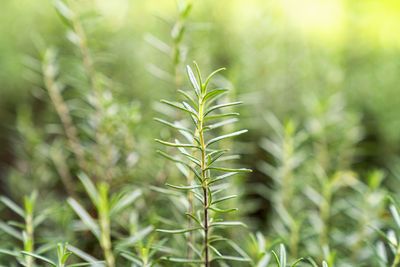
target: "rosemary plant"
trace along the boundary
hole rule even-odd
[[[182,88],[183,82],[184,63],[188,52],[188,47],[184,45],[184,38],[187,27],[187,21],[192,9],[192,0],[179,0],[177,3],[178,15],[172,26],[170,33],[171,42],[165,42],[157,37],[149,33],[145,36],[145,40],[153,47],[163,54],[168,56],[170,59],[172,67],[172,73],[166,71],[161,67],[151,64],[148,66],[149,71],[155,76],[162,79],[173,82],[175,89]]]
[[[384,238],[386,245],[381,241],[378,242],[376,246],[375,253],[376,257],[375,258],[377,262],[379,267],[387,266],[394,267],[399,266],[400,262],[400,244],[399,240],[400,240],[399,234],[400,228],[400,208],[398,204],[392,197],[388,197],[390,203],[389,208],[391,214],[395,225],[395,229],[390,229],[386,232],[376,229],[379,234]]]
[[[173,143],[157,139],[156,141],[166,146],[179,148],[180,156],[176,157],[158,150],[159,154],[194,173],[195,180],[188,184],[180,185],[167,184],[166,186],[179,190],[192,192],[197,202],[192,213],[185,214],[194,221],[195,227],[173,230],[158,229],[159,232],[178,234],[195,231],[201,231],[202,241],[190,245],[198,257],[194,259],[166,257],[166,260],[179,262],[194,263],[204,263],[208,267],[213,260],[220,260],[227,259],[244,261],[249,260],[242,257],[224,256],[213,244],[226,238],[212,234],[213,229],[219,227],[226,227],[244,225],[239,221],[224,221],[219,215],[225,213],[237,211],[235,208],[224,209],[219,207],[220,203],[236,197],[235,195],[219,197],[224,187],[220,184],[233,175],[242,172],[250,172],[251,170],[243,168],[239,169],[233,169],[217,166],[216,164],[229,158],[226,154],[227,150],[211,148],[216,142],[248,132],[246,130],[242,130],[212,138],[209,137],[210,131],[235,121],[230,118],[239,114],[237,113],[220,113],[224,108],[237,105],[242,102],[235,102],[220,104],[214,104],[216,100],[230,90],[218,88],[213,90],[207,89],[212,76],[225,69],[219,69],[210,74],[203,83],[199,68],[195,62],[197,79],[191,68],[187,65],[187,71],[193,90],[189,92],[178,90],[185,99],[181,104],[161,99],[162,103],[187,113],[191,119],[193,127],[188,128],[177,122],[173,123],[160,119],[155,119],[164,125],[178,130],[184,137],[188,139],[190,143],[183,143],[177,139]]]
[[[35,191],[28,197],[27,195],[24,199],[24,208],[22,208],[10,199],[4,196],[0,197],[0,201],[17,215],[23,218],[24,223],[20,223],[15,221],[10,221],[6,223],[0,221],[0,229],[22,242],[23,246],[22,250],[32,254],[35,250],[35,234],[34,236],[35,228],[38,226],[44,221],[46,212],[41,215],[35,216],[34,212],[37,196],[37,192]],[[32,267],[35,266],[34,258],[26,254],[20,254],[21,249],[13,250],[1,249],[0,253],[5,254],[12,256],[21,264],[28,267]]]
[[[110,196],[109,191],[109,186],[104,182],[99,183],[96,187],[86,175],[82,173],[79,177],[99,216],[98,220],[93,219],[80,203],[73,198],[68,198],[68,203],[79,217],[81,221],[86,227],[85,229],[89,229],[96,238],[101,246],[106,264],[107,267],[112,267],[116,266],[116,256],[142,239],[152,231],[153,227],[149,226],[134,233],[130,233],[129,237],[123,237],[120,233],[118,241],[113,246],[112,241],[112,223],[114,218],[119,215],[137,200],[137,199],[142,193],[139,189],[125,193],[117,193]]]
[[[25,251],[20,252],[29,257],[34,258],[41,262],[46,263],[52,266],[57,267],[71,267],[88,266],[94,264],[92,263],[83,263],[67,264],[67,262],[69,258],[69,256],[73,254],[67,247],[67,243],[58,243],[57,246],[57,260],[55,261],[37,254]]]

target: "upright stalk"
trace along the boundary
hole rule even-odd
[[[65,131],[70,148],[76,159],[79,166],[82,170],[87,171],[86,160],[85,161],[84,151],[81,145],[78,137],[77,130],[73,123],[71,116],[70,116],[68,107],[65,102],[60,92],[60,88],[56,82],[56,67],[54,63],[55,59],[54,51],[48,50],[45,55],[44,61],[42,67],[44,78],[45,86],[49,94],[50,98],[59,117]],[[72,181],[67,178],[63,179],[67,189],[72,192]]]
[[[26,238],[24,246],[24,250],[33,253],[34,251],[34,235],[33,218],[33,214],[29,212],[27,212],[25,220],[26,226]],[[26,263],[28,267],[34,266],[34,258],[30,256],[26,255],[25,258]]]
[[[101,245],[107,266],[108,267],[115,267],[115,259],[112,250],[111,236],[110,223],[109,206],[108,195],[108,187],[106,183],[101,183],[99,186],[100,198],[99,213],[100,225],[101,239],[100,241]]]
[[[198,231],[203,235],[203,242],[198,244],[199,249],[198,258],[179,258],[171,257],[165,260],[172,262],[182,262],[190,264],[202,264],[206,267],[209,267],[212,260],[223,260],[223,256],[216,248],[211,246],[210,233],[212,227],[220,227],[243,226],[243,223],[236,221],[225,221],[221,218],[214,217],[218,214],[233,212],[237,210],[236,208],[228,209],[223,209],[219,207],[221,202],[231,199],[236,198],[236,195],[231,195],[212,201],[213,197],[211,187],[231,176],[238,173],[252,171],[245,168],[233,169],[215,165],[227,160],[223,155],[229,151],[226,149],[216,149],[209,147],[213,144],[221,141],[241,134],[247,132],[246,129],[219,136],[206,140],[204,133],[205,131],[214,129],[236,121],[231,119],[223,119],[227,117],[237,116],[239,113],[222,113],[221,109],[223,109],[240,104],[242,102],[216,103],[213,107],[212,104],[220,97],[230,89],[217,88],[213,90],[207,90],[207,86],[211,78],[217,73],[225,69],[223,68],[219,69],[210,74],[203,84],[198,66],[196,64],[197,80],[191,68],[187,66],[188,75],[191,83],[194,90],[192,94],[179,90],[178,92],[184,96],[185,100],[182,104],[172,102],[165,100],[161,100],[162,103],[190,114],[193,123],[194,129],[186,128],[177,123],[172,123],[156,117],[156,121],[178,130],[186,138],[190,136],[189,140],[195,140],[187,144],[180,143],[176,138],[174,143],[156,139],[156,141],[166,146],[179,148],[180,156],[176,157],[161,151],[158,151],[160,155],[174,162],[182,165],[192,172],[195,180],[196,184],[191,183],[184,186],[167,184],[168,186],[178,190],[191,191],[196,198],[200,201],[200,206],[194,205],[200,209],[197,213],[192,207],[192,213],[187,213],[188,217],[193,220],[191,225],[197,225],[193,227],[175,230],[161,229],[156,230],[163,233],[179,234]],[[235,257],[225,256],[232,260],[247,261],[247,259],[240,257]],[[213,218],[216,220],[211,223],[209,211],[213,212]],[[190,155],[186,148],[194,148],[193,153]],[[215,258],[211,257],[214,250],[217,255]],[[195,247],[193,243],[193,250],[198,251]],[[216,175],[222,172],[226,174]]]
[[[328,184],[324,185],[323,188],[323,199],[320,205],[320,216],[323,223],[322,224],[323,229],[322,230],[320,237],[320,244],[321,248],[323,248],[327,246],[329,246],[329,220],[330,216],[331,196],[331,188],[330,181],[328,181]]]
[[[199,99],[199,123],[198,128],[200,140],[201,154],[201,177],[203,184],[202,183],[203,189],[203,212],[204,216],[203,220],[204,232],[204,238],[205,266],[208,267],[209,265],[209,261],[208,238],[209,234],[208,221],[208,187],[206,173],[206,148],[204,140],[203,123],[203,94]]]
[[[94,70],[92,57],[91,57],[89,48],[88,48],[86,36],[82,25],[79,19],[77,8],[77,4],[75,0],[69,0],[68,2],[71,9],[72,13],[71,21],[75,32],[78,35],[79,39],[78,43],[78,47],[82,56],[85,67],[88,74],[90,84],[95,94],[99,93],[98,87],[95,81],[95,70]]]
[[[36,194],[33,194],[29,197],[25,196],[25,230],[23,234],[23,240],[24,250],[28,252],[33,253],[34,251],[34,224],[33,222],[34,210]],[[28,255],[25,255],[25,259],[26,265],[27,267],[31,267],[35,266],[34,258]]]

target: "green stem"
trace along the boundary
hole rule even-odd
[[[203,224],[204,228],[204,241],[205,263],[205,267],[209,267],[210,265],[209,259],[208,238],[209,234],[208,215],[208,184],[206,174],[206,148],[204,140],[203,123],[203,105],[204,105],[202,97],[200,97],[199,106],[199,124],[198,128],[200,140],[201,152],[201,177],[203,184],[203,206],[204,220]]]
[[[329,184],[324,185],[323,192],[323,201],[321,202],[320,209],[320,215],[322,222],[323,227],[322,232],[320,238],[320,244],[321,248],[323,248],[327,246],[329,246],[329,219],[330,215],[331,195],[330,182],[327,183]]]
[[[34,235],[33,218],[33,214],[29,212],[27,212],[25,220],[26,226],[26,230],[27,238],[24,245],[24,250],[28,252],[33,253],[34,247]],[[34,258],[30,256],[26,255],[25,258],[25,262],[26,260],[27,267],[31,267],[34,266]]]
[[[110,223],[109,206],[108,195],[108,185],[104,182],[99,185],[101,199],[99,207],[100,226],[101,236],[100,244],[103,250],[104,255],[107,267],[115,267],[115,259],[112,250],[111,236]]]

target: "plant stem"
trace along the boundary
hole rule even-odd
[[[72,12],[72,16],[71,20],[75,32],[79,37],[78,46],[80,50],[86,70],[88,74],[90,84],[95,94],[99,94],[99,89],[95,81],[95,71],[93,65],[93,61],[88,47],[87,42],[86,36],[82,25],[79,19],[79,16],[77,10],[77,4],[75,0],[69,0],[68,2]]]
[[[203,224],[204,228],[204,241],[205,261],[205,267],[209,267],[209,260],[208,237],[209,233],[208,218],[208,184],[206,174],[206,149],[204,140],[203,123],[203,97],[200,97],[199,106],[199,124],[198,128],[200,140],[201,152],[201,177],[203,184],[203,206],[204,220]]]
[[[320,236],[320,244],[321,248],[323,248],[327,246],[329,247],[329,221],[330,215],[331,197],[331,188],[330,181],[328,181],[328,183],[323,186],[323,200],[320,205],[320,216],[323,223],[323,227],[322,232]]]
[[[80,168],[85,171],[87,170],[86,162],[85,160],[84,151],[81,145],[77,134],[77,130],[74,125],[70,116],[69,110],[60,93],[60,89],[55,80],[55,66],[53,66],[52,62],[54,59],[54,55],[50,54],[49,58],[45,58],[45,61],[42,66],[44,78],[45,85],[48,91],[51,100],[59,117],[65,131],[68,141],[70,148],[74,155]],[[70,179],[65,176],[63,180],[67,190],[73,192],[73,183]]]
[[[99,185],[99,188],[101,199],[98,209],[100,220],[100,224],[101,238],[100,243],[103,250],[104,255],[107,267],[115,267],[115,259],[112,250],[111,238],[110,223],[109,207],[108,192],[108,185],[104,182]]]
[[[101,216],[101,246],[102,246],[107,267],[114,267],[115,265],[115,261],[114,256],[112,252],[111,242],[110,233],[110,223],[109,218],[107,213],[107,216]]]
[[[101,147],[107,147],[107,142],[108,142],[106,134],[100,128],[103,118],[104,111],[102,105],[102,95],[101,88],[96,81],[96,71],[93,65],[93,61],[87,42],[87,40],[84,29],[80,20],[76,0],[69,0],[68,2],[72,12],[72,16],[71,20],[75,33],[79,36],[79,40],[77,44],[81,54],[83,63],[85,67],[88,76],[89,84],[96,100],[94,104],[95,106],[97,118],[97,122],[95,138],[97,144],[94,148],[96,154],[105,156],[100,158],[100,165],[101,167],[94,171],[95,173],[94,179],[97,180],[97,177],[103,177],[106,181],[110,182],[114,176],[114,172],[112,167],[109,163],[111,160],[110,150],[108,148],[101,151]]]
[[[32,213],[27,211],[27,213],[25,219],[26,229],[27,239],[24,245],[24,250],[29,252],[32,253],[34,252],[34,232],[33,219],[33,215]],[[28,267],[34,266],[34,258],[30,256],[26,255],[25,258],[26,263]]]

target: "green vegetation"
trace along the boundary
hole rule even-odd
[[[27,1],[4,1],[0,16],[0,87],[0,266],[55,266],[59,267],[90,266],[245,266],[264,267],[311,266],[315,267],[400,266],[400,157],[399,38],[394,31],[400,23],[400,7],[396,1],[300,1],[291,0],[211,1],[173,0],[169,1],[85,0]]]

